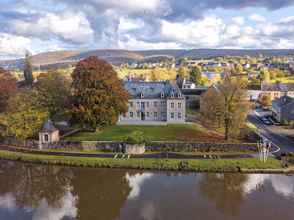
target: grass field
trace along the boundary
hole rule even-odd
[[[212,141],[223,141],[223,136],[211,132],[204,128],[197,125],[187,124],[185,125],[177,125],[155,126],[134,126],[120,125],[108,127],[98,132],[81,132],[73,136],[67,137],[66,140],[77,141],[123,141],[127,135],[134,131],[139,131],[143,132],[146,139],[150,141],[201,141],[205,142]]]
[[[207,160],[195,160],[187,159],[189,160],[169,159],[125,159],[103,158],[71,157],[73,156],[58,156],[40,155],[12,152],[0,150],[0,158],[5,159],[25,162],[29,162],[45,164],[87,167],[116,168],[142,169],[161,170],[173,170],[175,171],[180,170],[204,172],[239,172],[243,170],[247,172],[265,172],[268,170],[282,172],[283,170],[280,161],[279,161],[270,157],[266,163],[261,162],[257,159],[247,159]]]

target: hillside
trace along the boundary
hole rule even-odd
[[[96,56],[109,62],[115,65],[119,65],[124,63],[139,62],[150,62],[150,61],[154,62],[162,60],[165,56],[167,60],[173,58],[178,59],[186,57],[195,58],[208,58],[220,56],[257,56],[261,55],[266,56],[279,56],[294,55],[294,49],[284,50],[243,50],[221,49],[200,49],[184,50],[180,49],[174,50],[154,50],[136,51],[122,50],[107,49],[103,50],[97,50],[81,51],[77,50],[67,51],[59,51],[49,52],[37,54],[32,57],[33,63],[34,66],[43,68],[44,70],[50,66],[63,66],[75,64],[76,62],[89,56]],[[23,63],[23,59],[18,59],[16,60],[0,61],[0,66],[10,69],[22,68]]]

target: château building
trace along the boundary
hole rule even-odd
[[[128,104],[128,111],[126,114],[119,116],[119,124],[140,124],[147,123],[154,124],[162,122],[167,123],[185,123],[185,116],[186,112],[185,103],[185,99],[180,90],[178,86],[167,81],[152,82],[140,81],[125,81],[124,84],[125,89],[128,91],[131,97]]]

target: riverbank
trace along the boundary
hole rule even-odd
[[[273,158],[268,159],[267,163],[261,163],[257,158],[243,159],[210,159],[206,160],[188,159],[149,159],[117,158],[100,158],[86,157],[64,156],[43,155],[6,151],[4,150],[0,150],[0,159],[11,160],[44,164],[59,165],[70,166],[85,167],[108,168],[144,169],[149,170],[187,171],[204,172],[233,172],[256,173],[281,173],[294,172],[292,171],[283,169],[280,161]]]

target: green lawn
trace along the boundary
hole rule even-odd
[[[280,161],[279,161],[270,157],[266,163],[261,162],[257,159],[234,159],[220,160],[216,159],[210,160],[190,160],[168,159],[125,159],[103,158],[72,157],[66,156],[58,156],[40,155],[23,153],[4,151],[0,150],[0,158],[5,159],[27,162],[32,162],[46,164],[71,166],[88,167],[118,168],[142,169],[163,170],[180,170],[208,172],[229,172],[252,171],[257,172],[269,170],[273,171],[275,170],[279,172],[283,171]]]
[[[119,125],[108,127],[98,132],[81,132],[73,136],[67,137],[66,140],[77,141],[120,141],[124,140],[127,135],[134,131],[139,131],[143,132],[146,139],[150,141],[204,141],[223,141],[223,136],[212,133],[204,128],[197,125],[187,124],[182,125],[177,125],[155,126],[145,126]]]

